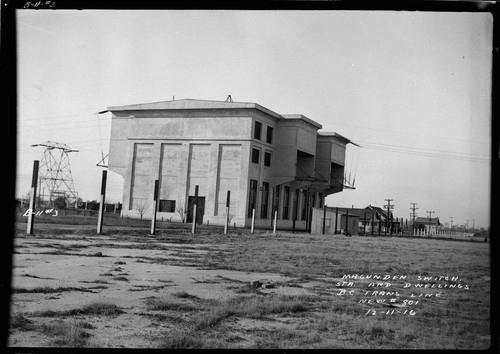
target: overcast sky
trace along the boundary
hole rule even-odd
[[[43,148],[34,148],[29,145],[51,141],[64,143],[80,152],[69,153],[75,188],[84,200],[98,199],[102,168],[95,166],[109,150],[110,114],[95,114],[111,106],[188,98],[223,100],[230,94],[234,101],[257,103],[280,114],[300,113],[322,124],[324,131],[334,131],[359,144],[361,149],[349,149],[346,170],[355,180],[355,189],[328,196],[328,206],[350,207],[383,206],[387,198],[393,199],[395,217],[410,218],[410,203],[417,202],[418,216],[428,216],[431,210],[444,223],[454,218],[453,224],[475,223],[476,227],[489,225],[490,189],[492,31],[493,19],[489,13],[336,11],[67,11],[17,10],[18,71],[18,161],[16,197],[29,192],[33,160],[42,158]],[[122,176],[108,172],[107,201],[121,201],[123,184]]]

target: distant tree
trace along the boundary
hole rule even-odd
[[[148,205],[147,200],[143,200],[139,202],[138,202],[136,206],[136,210],[138,211],[140,215],[140,218],[142,221],[143,217],[143,216],[148,209]]]
[[[176,210],[180,217],[182,221],[182,223],[185,223],[186,219],[187,213],[184,209],[184,208],[179,206],[179,207],[176,208]]]
[[[95,211],[99,210],[99,202],[95,201],[97,200],[93,200],[91,201],[87,201],[87,209],[92,210],[97,210]]]
[[[55,209],[66,209],[66,201],[64,197],[62,196],[60,196],[55,199],[54,198],[53,204]]]

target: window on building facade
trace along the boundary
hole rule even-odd
[[[260,140],[261,139],[262,129],[262,123],[255,121],[254,130],[254,139],[256,139]]]
[[[284,186],[283,199],[283,219],[289,219],[289,211],[290,193],[290,187],[288,186]]]
[[[260,154],[260,150],[255,148],[253,148],[252,151],[251,161],[254,163],[259,163]]]
[[[268,182],[263,182],[262,189],[262,193],[261,212],[261,218],[265,218],[264,219],[268,218],[268,210],[269,194],[270,186]]]
[[[175,200],[160,200],[159,203],[159,212],[168,212],[172,213],[175,212]]]
[[[323,208],[324,205],[322,204],[324,204],[323,195],[322,193],[318,193],[318,200],[319,208]]]
[[[264,166],[270,167],[271,165],[271,153],[269,152],[265,152],[264,159]]]
[[[255,207],[256,209],[257,191],[257,180],[252,180],[251,178],[250,183],[250,189],[249,198],[248,213],[247,215],[250,219],[252,216],[252,211]]]
[[[273,142],[273,128],[269,126],[267,126],[266,142],[270,144],[274,143]]]

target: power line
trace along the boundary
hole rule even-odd
[[[469,153],[463,152],[451,151],[432,149],[421,148],[415,147],[396,145],[387,144],[370,142],[357,141],[364,144],[377,145],[392,147],[411,150],[420,150],[423,152],[428,152],[432,153],[436,152],[441,153],[460,154],[465,155],[475,155],[481,157],[485,154]],[[486,157],[490,157],[491,156],[484,156]]]
[[[394,149],[380,147],[372,146],[361,146],[370,149],[381,151],[391,152],[417,156],[430,157],[442,158],[450,160],[464,161],[471,162],[477,162],[490,163],[490,160],[480,158],[464,157],[449,155],[439,154],[425,153],[408,150]]]
[[[464,142],[468,142],[476,144],[482,144],[489,145],[489,143],[482,141],[473,141],[462,139],[453,138],[447,137],[443,137],[433,136],[422,134],[417,134],[413,132],[403,131],[390,130],[383,128],[372,126],[362,126],[350,124],[340,123],[335,122],[335,125],[344,126],[348,126],[356,128],[366,129],[371,131],[376,130],[382,131],[385,133],[395,133],[399,135],[402,134],[414,136],[418,136],[423,137],[435,139],[440,139],[456,141]]]
[[[98,113],[93,112],[89,113],[86,111],[80,111],[82,112],[86,112],[88,113],[63,115],[57,116],[49,116],[33,118],[19,118],[18,121],[26,121],[43,120],[41,119],[47,120],[60,119],[64,118],[77,117],[87,116],[94,115],[98,115]]]
[[[66,125],[69,123],[75,124],[95,122],[95,119],[86,119],[84,120],[72,120],[68,121],[68,120],[60,122],[44,122],[40,121],[34,122],[26,122],[22,120],[17,121],[22,127],[41,126],[49,126]]]

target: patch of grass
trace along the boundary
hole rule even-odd
[[[129,291],[142,291],[157,290],[162,289],[166,287],[172,286],[174,285],[168,284],[166,285],[151,286],[145,285],[132,285],[135,287],[127,290]]]
[[[174,302],[165,299],[149,298],[145,301],[148,310],[169,311],[195,311],[199,309],[197,307],[189,304]]]
[[[227,343],[223,340],[216,338],[218,337],[211,336],[201,335],[187,331],[179,330],[174,330],[169,332],[168,332],[160,345],[161,348],[168,349],[227,349],[228,347]]]
[[[82,283],[88,283],[105,284],[111,284],[107,281],[103,280],[96,279],[98,280],[88,281],[79,281]]]
[[[35,327],[34,322],[21,313],[17,313],[10,317],[10,328],[13,329],[23,331],[32,331]]]
[[[38,276],[30,274],[22,274],[23,277],[28,277],[38,279],[51,280],[55,280],[55,278],[43,277]]]
[[[174,297],[188,299],[198,299],[200,298],[195,295],[190,294],[184,291],[180,291],[182,292],[177,292],[172,294]]]
[[[64,322],[58,322],[51,324],[44,324],[39,327],[39,331],[44,334],[51,337],[56,337],[53,340],[53,344],[57,346],[70,347],[77,348],[86,347],[91,334],[85,330],[95,328],[88,323],[81,321],[73,321],[68,323]]]
[[[86,315],[109,316],[120,315],[124,311],[116,305],[103,302],[95,302],[97,303],[92,303],[80,308],[73,309],[61,311],[56,311],[48,310],[35,313],[36,316],[41,317],[58,317],[73,316]]]
[[[127,281],[127,282],[129,281],[128,278],[127,278],[123,276],[117,276],[119,277],[114,277],[113,280],[120,281]]]
[[[321,342],[321,337],[315,333],[305,333],[301,331],[285,328],[279,328],[272,331],[267,331],[257,339],[255,345],[256,349],[291,349],[304,348],[308,349],[313,348]]]
[[[290,314],[308,311],[310,308],[308,304],[291,296],[271,296],[267,297],[255,296],[241,296],[225,301],[211,302],[208,310],[200,316],[194,320],[193,325],[196,330],[200,330],[212,328],[222,322],[223,320],[232,316],[254,318],[263,318],[268,315],[273,314],[289,313]]]
[[[117,305],[104,302],[95,302],[85,306],[80,310],[81,314],[90,315],[101,315],[106,316],[117,315],[123,313],[123,310],[119,307]]]
[[[35,287],[37,288],[32,288],[28,289],[24,288],[16,288],[12,289],[13,294],[14,293],[51,293],[70,292],[74,291],[87,292],[94,292],[91,290],[86,288],[64,287],[50,288],[52,287]]]

